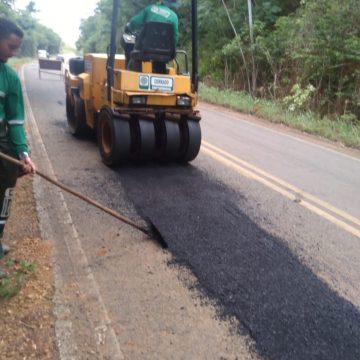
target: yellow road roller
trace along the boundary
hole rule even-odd
[[[115,166],[132,161],[190,162],[195,159],[199,152],[201,144],[200,113],[196,109],[198,95],[197,10],[197,0],[192,0],[191,10],[192,22],[192,40],[191,73],[189,70],[187,53],[182,50],[176,50],[171,25],[157,22],[147,22],[141,33],[137,35],[124,33],[121,39],[125,54],[116,54],[116,40],[119,6],[119,0],[113,0],[112,26],[110,43],[107,54],[99,54],[91,53],[69,60],[69,68],[65,75],[66,107],[67,120],[71,133],[77,137],[82,137],[91,129],[96,133],[100,154],[103,162],[109,166]],[[129,67],[131,60],[141,65],[135,70]],[[142,38],[138,43],[137,37]],[[165,66],[158,66],[159,62]]]

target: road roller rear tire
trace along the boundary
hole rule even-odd
[[[105,110],[101,110],[98,121],[98,144],[100,153],[102,160],[107,166],[112,167],[125,163],[129,159],[131,144],[131,139],[129,122],[125,119],[114,116],[111,111]]]
[[[69,129],[72,135],[79,137],[83,137],[89,134],[89,129],[86,124],[86,120],[85,105],[83,100],[76,94],[71,95],[66,94],[66,108],[67,118]]]
[[[151,120],[137,118],[131,120],[131,127],[132,151],[131,158],[136,162],[143,162],[152,160],[154,158],[156,141],[154,122]]]
[[[85,72],[85,62],[83,57],[75,57],[77,58],[73,58],[69,59],[69,67],[70,73],[74,75],[78,75],[84,72]]]
[[[162,119],[157,122],[157,138],[158,147],[157,154],[156,158],[161,162],[168,162],[175,161],[179,158],[180,154],[181,144],[181,134],[180,127],[178,122],[172,121],[166,119]]]
[[[200,150],[201,142],[201,130],[199,122],[194,120],[186,119],[182,119],[180,123],[181,133],[181,147],[179,159],[180,162],[189,162],[195,159],[198,154]]]
[[[74,97],[69,95],[70,94],[66,94],[66,111],[67,121],[70,129],[71,125],[75,122],[75,112]]]

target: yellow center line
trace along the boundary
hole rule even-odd
[[[256,167],[212,145],[205,141],[202,141],[202,151],[209,156],[231,168],[242,175],[255,180],[261,183],[284,196],[293,201],[299,200],[299,194],[304,198],[299,201],[299,204],[336,225],[360,239],[360,231],[354,227],[339,219],[327,212],[310,203],[304,199],[307,199],[344,218],[356,224],[360,224],[360,221],[356,218],[337,208],[317,198],[312,195],[308,194],[276,177],[271,175]],[[295,194],[284,188],[285,187],[295,192]],[[275,184],[269,180],[271,180],[278,183]]]
[[[339,209],[328,203],[312,195],[307,193],[300,189],[288,183],[277,177],[272,175],[253,165],[213,145],[205,141],[202,141],[202,144],[233,160],[234,161],[243,165],[261,175],[296,193],[298,195],[311,201],[332,212],[355,224],[360,226],[360,219],[359,219],[344,211]]]

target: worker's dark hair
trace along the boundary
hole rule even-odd
[[[20,38],[23,38],[24,34],[23,32],[16,24],[9,20],[2,18],[0,18],[0,39],[3,38],[5,38],[11,35],[12,34],[14,34]]]

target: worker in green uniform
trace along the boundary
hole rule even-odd
[[[170,7],[177,8],[179,5],[179,0],[159,0],[156,4],[152,4],[148,5],[130,20],[125,27],[125,32],[132,32],[141,30],[147,22],[158,22],[169,23],[173,25],[174,44],[176,45],[178,41],[179,37],[178,18],[177,14]],[[138,66],[134,66],[133,62],[130,62],[129,67],[138,70]],[[135,45],[136,50],[137,45]]]
[[[178,7],[178,0],[162,0],[155,4],[148,5],[130,20],[126,27],[132,32],[141,29],[145,23],[150,21],[161,22],[169,23],[173,25],[174,40],[175,44],[178,42],[179,35],[178,24],[178,15],[169,7]]]
[[[18,176],[21,175],[35,172],[35,167],[30,157],[23,126],[25,118],[24,104],[20,80],[17,74],[6,62],[10,57],[14,56],[22,43],[23,33],[21,29],[12,22],[4,18],[0,18],[0,152],[19,159],[23,164],[22,168],[7,161],[0,159],[0,258],[8,252],[9,248],[1,242],[5,225],[10,211],[11,200]],[[7,276],[6,272],[0,268],[0,278]]]

